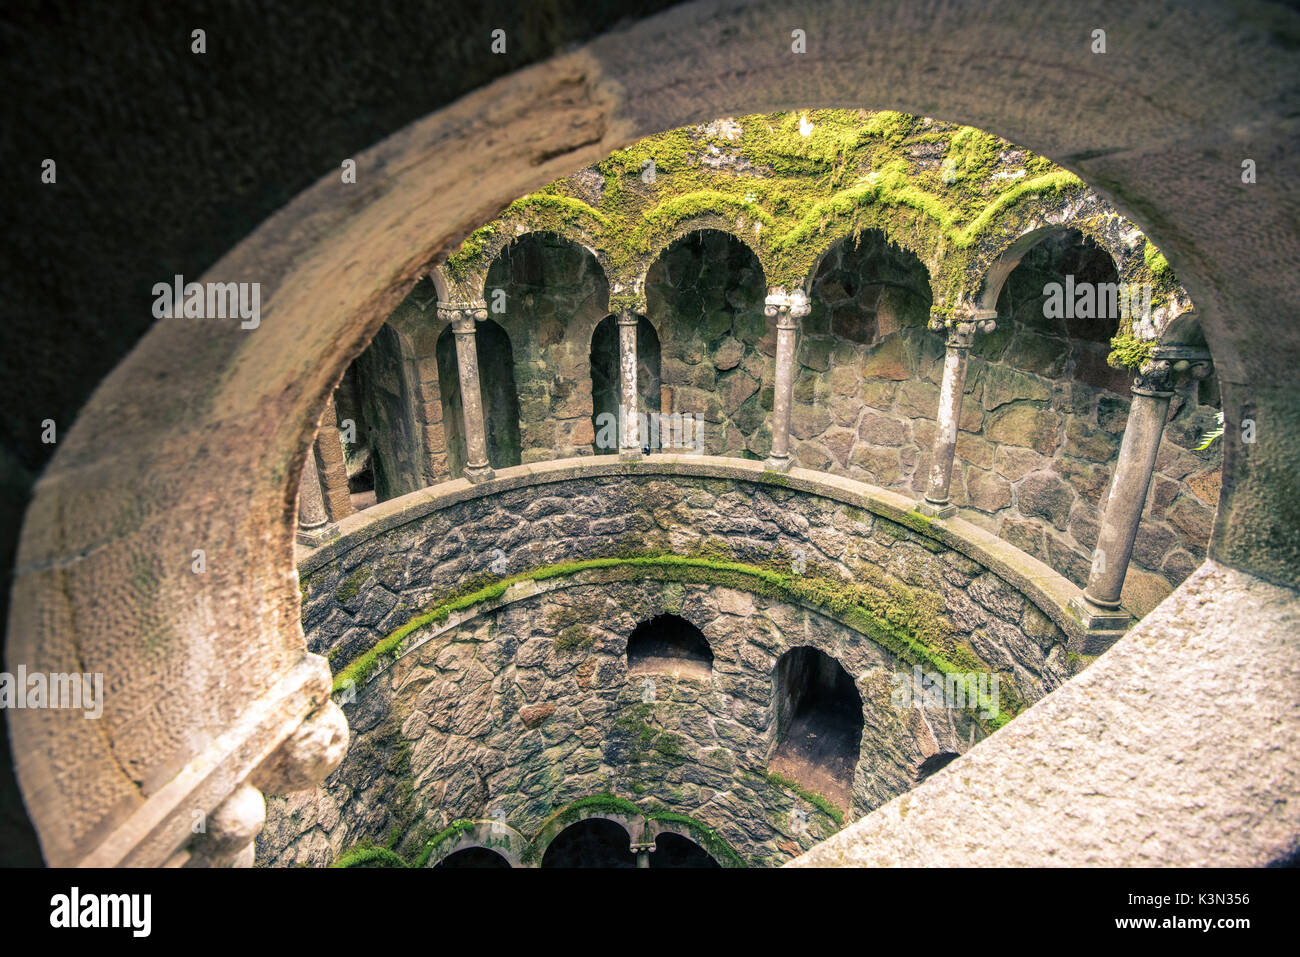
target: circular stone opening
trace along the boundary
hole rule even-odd
[[[688,677],[709,678],[712,672],[713,654],[707,640],[699,629],[687,620],[673,614],[661,614],[638,625],[629,638],[627,648],[628,668],[630,673],[671,673]]]

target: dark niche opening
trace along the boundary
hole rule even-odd
[[[435,868],[509,868],[510,864],[506,858],[497,852],[483,847],[468,847],[454,852],[437,864]]]
[[[850,806],[854,771],[859,759],[863,727],[862,702],[853,679],[835,659],[812,647],[799,647],[786,652],[778,662],[774,674],[774,699],[776,711],[776,742],[770,763],[771,770],[821,794],[846,811]]]
[[[591,818],[571,825],[563,830],[549,844],[542,858],[541,867],[549,868],[636,868],[636,859],[630,848],[630,836],[620,824],[601,818]]]
[[[707,640],[699,629],[687,620],[673,614],[661,614],[638,625],[629,638],[627,648],[629,673],[671,673],[691,677],[707,678],[712,674],[713,656]]]

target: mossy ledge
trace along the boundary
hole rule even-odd
[[[616,555],[541,566],[496,580],[479,578],[420,613],[335,672],[334,692],[364,683],[386,657],[399,658],[404,640],[424,627],[445,622],[452,614],[502,597],[511,586],[526,581],[538,582],[592,572],[599,581],[652,577],[673,581],[717,585],[811,606],[865,636],[909,664],[920,665],[949,676],[992,670],[966,645],[952,640],[949,622],[940,614],[937,597],[892,581],[847,580],[811,565],[803,575],[780,570],[790,565],[778,559],[762,566],[719,557],[725,548],[707,541],[692,555],[653,552],[639,555]],[[1006,695],[998,714],[980,721],[991,731],[1002,726],[1024,707],[1017,695]],[[974,717],[977,709],[966,709]]]

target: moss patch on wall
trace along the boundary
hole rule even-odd
[[[693,554],[683,555],[655,551],[648,554],[601,557],[536,567],[443,600],[419,614],[337,671],[333,690],[340,691],[351,682],[362,684],[386,656],[398,657],[404,640],[425,626],[444,623],[452,613],[502,597],[510,586],[523,581],[542,581],[590,572],[597,581],[620,581],[651,576],[671,581],[718,585],[809,605],[863,634],[907,663],[922,665],[946,675],[992,670],[965,644],[955,641],[937,595],[885,578],[873,580],[865,574],[855,581],[810,564],[803,574],[790,573],[789,557],[776,550],[763,565],[733,560],[724,544],[705,540]],[[988,722],[988,729],[999,727],[1020,709],[1009,704]]]
[[[691,229],[726,229],[755,249],[770,285],[792,288],[808,281],[821,254],[836,241],[873,228],[917,254],[931,270],[935,312],[946,315],[973,286],[968,252],[1009,219],[1024,199],[1085,191],[1085,185],[1072,173],[1031,152],[978,129],[890,111],[812,110],[737,117],[656,134],[615,152],[591,170],[558,181],[512,203],[498,219],[473,232],[448,258],[444,271],[465,297],[478,297],[492,259],[524,232],[552,232],[594,246],[614,285],[612,308],[637,306],[637,280],[664,248]],[[1163,287],[1174,281],[1165,259],[1148,243],[1145,270]]]

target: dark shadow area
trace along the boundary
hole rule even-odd
[[[545,868],[636,868],[636,858],[630,849],[630,839],[626,830],[615,822],[599,818],[592,818],[569,825],[548,845],[540,865]]]
[[[713,655],[706,638],[695,625],[676,615],[662,614],[640,624],[634,629],[628,640],[627,651],[629,673],[675,673],[695,677],[708,678],[712,671]]]
[[[656,850],[649,855],[649,868],[720,868],[719,864],[697,843],[674,833],[662,833],[655,839]]]
[[[504,468],[520,464],[519,402],[515,387],[513,355],[509,337],[501,326],[491,319],[476,322],[475,341],[488,461],[492,468]],[[436,351],[449,467],[452,477],[461,477],[466,461],[466,444],[455,335],[449,325],[437,340]]]
[[[924,760],[918,769],[915,780],[918,784],[950,763],[961,755],[954,752],[939,752]]]
[[[437,864],[435,868],[510,868],[510,864],[505,857],[495,851],[481,847],[469,847],[456,851]]]
[[[774,698],[776,706],[776,743],[770,763],[771,770],[825,796],[845,810],[850,807],[854,770],[858,762],[863,728],[862,702],[852,677],[832,658],[809,646],[789,650],[778,662],[774,674]]]

